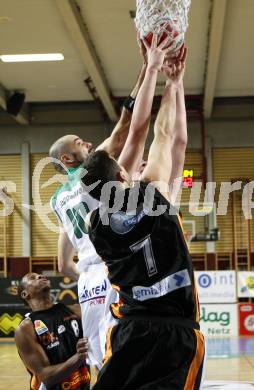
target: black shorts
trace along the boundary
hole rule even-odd
[[[107,340],[106,360],[98,376],[97,383],[94,385],[93,390],[196,390],[200,389],[203,367],[205,347],[203,334],[198,330],[183,326],[173,324],[168,321],[157,319],[126,319],[120,321],[118,325],[110,329]]]

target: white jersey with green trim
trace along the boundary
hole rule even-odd
[[[95,366],[100,370],[105,348],[101,348],[101,339],[105,341],[107,328],[110,324],[108,318],[112,320],[105,310],[105,301],[112,288],[107,278],[106,267],[96,252],[94,247],[90,240],[85,227],[85,218],[88,213],[98,207],[99,202],[91,197],[85,190],[85,187],[80,180],[81,168],[69,169],[68,176],[68,182],[60,188],[51,199],[51,206],[61,222],[73,246],[77,252],[79,260],[77,265],[80,275],[78,282],[78,291],[79,301],[81,308],[83,332],[89,340],[89,345],[87,361],[91,366]],[[100,325],[104,320],[107,315],[107,320],[101,330]]]
[[[68,182],[59,188],[51,199],[51,207],[61,222],[74,248],[77,252],[79,261],[77,265],[79,272],[83,272],[88,265],[101,263],[101,261],[96,251],[88,236],[85,225],[85,218],[88,213],[98,207],[98,201],[93,198],[85,191],[85,187],[80,180],[81,167],[68,170]]]

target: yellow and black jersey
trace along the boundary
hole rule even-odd
[[[83,337],[81,320],[64,304],[58,303],[53,306],[49,309],[45,310],[31,312],[28,317],[32,321],[37,338],[44,350],[48,358],[51,365],[55,365],[66,361],[76,353],[76,345],[79,339]],[[60,383],[47,390],[60,390],[64,389],[87,390],[90,388],[90,375],[89,366],[83,365]],[[31,390],[38,390],[40,384],[35,376],[31,373],[32,377],[31,382]]]
[[[188,250],[176,210],[153,185],[141,182],[136,184],[135,188],[125,190],[122,195],[123,205],[119,211],[114,212],[102,207],[95,210],[91,216],[90,238],[97,252],[105,262],[108,268],[110,282],[118,291],[120,295],[120,305],[112,306],[114,315],[120,317],[131,315],[152,315],[178,317],[198,323],[199,319],[198,301],[195,286],[191,257]]]

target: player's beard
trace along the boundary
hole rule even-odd
[[[50,294],[51,286],[51,284],[49,280],[47,278],[47,283],[45,285],[41,286],[40,291],[43,295],[45,295]]]
[[[48,294],[49,293],[51,288],[49,287],[51,286],[44,286],[41,290],[42,293],[44,294]]]
[[[90,154],[87,153],[86,155],[84,154],[85,155],[81,155],[81,153],[77,153],[75,152],[73,153],[72,154],[72,155],[75,160],[75,161],[77,164],[78,165],[82,164],[89,156]]]

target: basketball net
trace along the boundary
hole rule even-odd
[[[164,31],[169,35],[172,34],[172,39],[176,38],[175,37],[175,33],[184,36],[185,33],[188,27],[188,14],[191,2],[191,0],[137,0],[137,6],[135,22],[137,30],[139,33],[141,38],[145,38],[149,33],[160,34]],[[162,27],[168,23],[172,28],[171,32]]]

